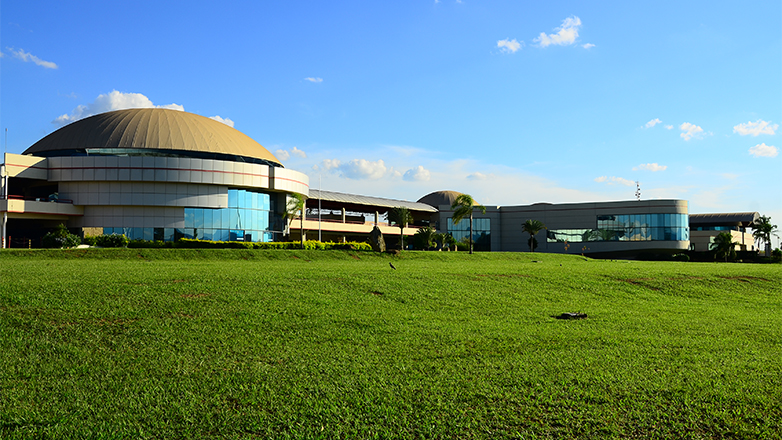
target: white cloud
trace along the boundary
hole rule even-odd
[[[753,156],[758,157],[776,157],[778,154],[778,148],[774,146],[770,146],[765,144],[766,143],[761,143],[749,149],[749,153]]]
[[[656,119],[651,120],[645,124],[644,128],[651,128],[658,124],[662,122],[659,118],[654,118]]]
[[[370,161],[363,159],[354,159],[346,163],[338,165],[338,168],[342,176],[349,179],[362,180],[376,180],[382,178],[387,173],[388,169],[385,165],[383,160],[374,161]]]
[[[774,135],[779,126],[778,124],[772,124],[768,121],[758,120],[759,121],[739,124],[733,127],[733,131],[743,136],[747,135],[756,136],[760,134],[765,134]]]
[[[275,152],[275,156],[282,161],[286,161],[290,159],[290,155],[286,150],[282,149],[277,149]]]
[[[596,44],[589,43],[587,43],[581,46],[585,49],[589,49],[596,46],[594,45]]]
[[[234,126],[234,121],[228,118],[223,118],[219,116],[215,115],[216,116],[212,116],[209,118],[219,122],[220,122],[233,128]]]
[[[12,48],[7,48],[15,57],[25,62],[32,62],[37,65],[45,68],[52,69],[59,69],[56,63],[48,61],[44,61],[36,56],[24,51],[22,48],[16,51]]]
[[[511,40],[505,39],[497,41],[497,46],[501,52],[506,53],[514,53],[520,49],[523,45],[523,40],[521,43],[515,39]]]
[[[685,141],[688,141],[694,137],[698,138],[703,134],[703,129],[696,125],[686,122],[681,124],[679,128],[683,131],[680,135]]]
[[[150,99],[142,94],[136,93],[123,93],[115,90],[107,94],[101,94],[90,104],[77,106],[70,114],[64,114],[56,118],[52,123],[59,125],[64,125],[89,116],[110,111],[133,108],[163,108],[184,111],[184,107],[177,104],[171,104],[160,106],[155,106]]]
[[[668,130],[671,130],[675,127],[672,125],[665,125],[664,128]]]
[[[338,168],[341,164],[341,161],[337,159],[326,159],[322,161],[320,166],[324,169],[328,171],[329,170]]]
[[[304,80],[315,83],[319,83],[323,82],[323,79],[319,77],[305,77]]]
[[[612,177],[602,176],[601,177],[595,178],[594,181],[600,183],[605,183],[609,185],[613,185],[617,184],[627,186],[635,186],[635,182],[630,180],[619,177],[611,176]]]
[[[667,166],[663,166],[659,165],[656,163],[649,163],[645,164],[642,164],[636,167],[631,168],[633,171],[644,170],[655,172],[659,171],[663,171],[667,169]]]
[[[487,175],[480,172],[474,172],[476,173],[469,174],[466,179],[473,180],[485,180],[489,177]]]
[[[539,36],[533,40],[538,43],[540,47],[546,47],[550,45],[570,45],[574,43],[578,36],[578,31],[581,24],[580,17],[574,16],[565,19],[560,27],[555,28],[556,33],[552,34],[546,34],[541,32]]]
[[[301,150],[294,146],[291,151],[291,154],[298,157],[302,158],[306,158],[307,157],[306,153],[302,150]]]
[[[415,181],[422,182],[429,181],[431,177],[430,171],[419,165],[417,168],[410,169],[405,172],[403,176],[403,180],[408,181]]]

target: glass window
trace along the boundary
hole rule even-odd
[[[192,227],[195,228],[203,228],[204,226],[204,209],[200,208],[196,208],[194,209],[193,210],[193,223]]]

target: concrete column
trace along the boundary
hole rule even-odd
[[[374,219],[375,226],[378,226],[379,220],[379,214],[376,210],[375,215],[375,221]]]
[[[346,223],[346,209],[343,207],[341,210],[342,222],[343,224]],[[343,238],[344,240],[344,237]]]

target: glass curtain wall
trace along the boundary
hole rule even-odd
[[[273,241],[273,227],[281,225],[282,219],[276,213],[276,199],[265,193],[234,189],[228,189],[228,208],[185,208],[184,228],[104,228],[104,234],[123,234],[131,240],[140,239],[144,240],[175,241],[181,238],[200,239],[218,241],[241,241],[262,242]]]
[[[636,214],[631,215],[605,215],[597,216],[595,229],[551,229],[547,231],[547,242],[566,242],[625,241],[684,241],[689,240],[689,216],[685,214]]]
[[[491,228],[490,219],[486,218],[473,218],[473,249],[476,251],[491,251]],[[469,236],[470,226],[469,218],[461,220],[458,224],[454,224],[452,218],[447,218],[447,232],[451,234],[458,242],[462,242]]]

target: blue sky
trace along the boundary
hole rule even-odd
[[[223,120],[258,141],[291,168],[310,174],[312,187],[386,197],[415,200],[434,190],[450,189],[468,193],[486,205],[500,205],[634,199],[638,180],[643,198],[677,198],[689,200],[691,213],[759,211],[782,226],[782,141],[782,5],[778,0],[753,2],[703,1],[614,2],[432,1],[249,2],[58,1],[4,1],[0,10],[0,124],[7,131],[7,152],[19,153],[63,124],[101,111],[138,106],[165,106]]]

